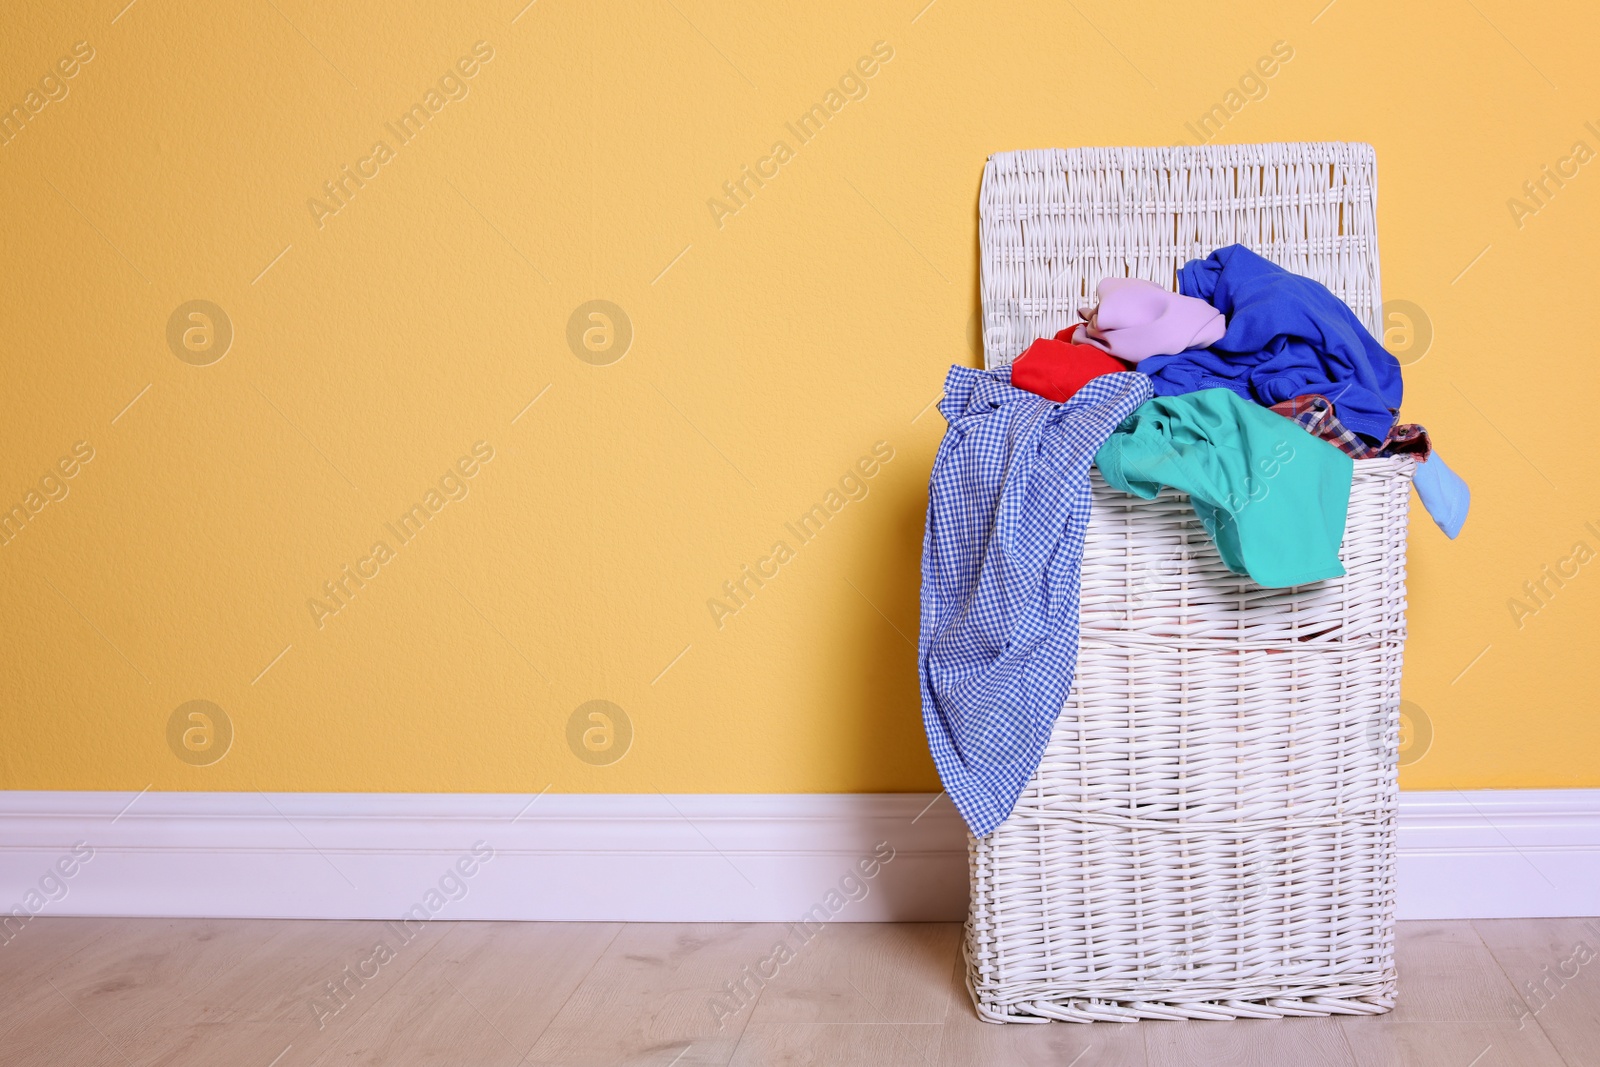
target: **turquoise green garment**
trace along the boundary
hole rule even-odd
[[[1220,387],[1175,396],[1157,397],[1141,405],[1100,448],[1094,460],[1109,484],[1149,500],[1165,485],[1190,494],[1195,509],[1228,567],[1266,587],[1287,587],[1345,575],[1339,556],[1351,488],[1353,460],[1336,446],[1315,437],[1289,419]]]

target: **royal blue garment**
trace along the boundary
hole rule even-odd
[[[1402,382],[1398,361],[1375,340],[1345,303],[1317,281],[1289,272],[1240,245],[1231,245],[1185,265],[1178,274],[1180,293],[1205,299],[1228,318],[1224,338],[1209,348],[1147,358],[1139,364],[1140,372],[1150,375],[1157,396],[1172,396],[1220,386],[1265,406],[1311,393],[1329,398],[1344,426],[1380,444],[1387,435],[1402,401]]]
[[[940,408],[949,424],[934,461],[923,551],[919,669],[923,715],[931,752],[946,790],[976,836],[986,835],[1005,819],[1039,761],[1070,688],[1077,659],[1080,562],[1091,502],[1088,472],[1095,453],[1124,419],[1151,396],[1149,380],[1140,373],[1117,373],[1093,379],[1062,405],[1010,385],[1009,368],[988,372],[957,366],[949,371]]]

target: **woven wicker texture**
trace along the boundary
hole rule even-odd
[[[1113,490],[1093,475],[1094,507],[1083,558],[1080,655],[1074,687],[1038,769],[1004,825],[971,845],[971,907],[966,932],[968,985],[981,1017],[999,1022],[1268,1017],[1384,1012],[1393,1005],[1394,832],[1408,497],[1414,459],[1357,462],[1342,554],[1346,577],[1292,589],[1264,589],[1226,569],[1185,496],[1168,490],[1150,502]],[[1179,265],[1234,241],[1327,285],[1376,330],[1379,307],[1372,149],[1350,143],[1025,152],[994,155],[986,168],[980,205],[986,360],[991,366],[1009,361],[1032,340],[1074,323],[1102,277],[1137,275],[1173,288]]]

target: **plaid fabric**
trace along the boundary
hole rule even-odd
[[[1088,473],[1096,451],[1124,419],[1153,394],[1148,377],[1134,372],[1095,377],[1063,405],[1011,386],[1008,369],[986,372],[959,366],[950,370],[940,408],[949,424],[933,464],[923,553],[918,664],[923,715],[931,753],[947,792],[975,835],[984,836],[1005,819],[1036,767],[1070,689],[1078,652],[1079,567],[1091,502]]]
[[[1337,416],[1332,403],[1322,395],[1308,394],[1271,405],[1271,410],[1290,419],[1314,435],[1330,442],[1355,459],[1363,459],[1402,454],[1416,454],[1424,460],[1431,452],[1431,443],[1425,428],[1417,424],[1397,424],[1393,426],[1384,442],[1376,446],[1343,425]]]

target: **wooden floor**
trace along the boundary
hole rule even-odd
[[[301,1067],[314,1064],[453,1065],[700,1065],[704,1064],[1039,1065],[1439,1065],[1600,1065],[1600,921],[1572,919],[1401,923],[1399,939],[1400,1005],[1384,1017],[1209,1023],[990,1025],[978,1021],[959,979],[959,926],[952,924],[835,924],[780,963],[772,951],[785,928],[765,925],[422,923],[409,930],[378,922],[73,919],[33,919],[0,948],[0,1062],[7,1066],[100,1064]],[[739,1001],[728,989],[763,963],[777,976]]]

